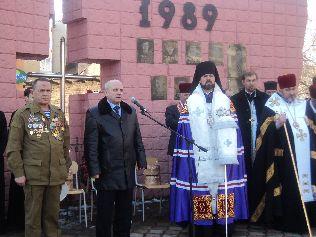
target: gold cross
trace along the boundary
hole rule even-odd
[[[302,131],[304,130],[300,129],[299,128],[299,133],[296,133],[297,138],[302,141],[304,141],[304,140],[307,136],[307,134]]]

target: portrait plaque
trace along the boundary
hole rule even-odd
[[[191,65],[195,65],[201,62],[201,46],[199,42],[186,42],[186,64]]]
[[[153,64],[154,62],[154,41],[150,39],[137,39],[137,63],[144,63]]]
[[[239,44],[232,44],[234,45],[230,45],[227,53],[228,67],[228,77],[229,87],[231,91],[235,92],[242,88],[241,77],[244,72],[246,68],[246,60],[247,58],[246,49],[243,45]]]
[[[188,77],[175,77],[174,80],[174,100],[178,100],[180,99],[179,92],[179,84],[183,83],[187,83],[190,82],[190,78]]]
[[[223,47],[222,43],[210,43],[209,46],[209,60],[213,61],[217,66],[223,65]]]
[[[167,77],[165,76],[155,76],[151,77],[151,99],[154,100],[166,100],[167,98]]]
[[[168,64],[177,64],[178,62],[178,45],[177,41],[172,40],[168,40],[166,41],[162,41],[162,47],[163,51],[162,58],[163,63]]]

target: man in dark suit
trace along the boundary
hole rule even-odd
[[[248,180],[248,193],[249,205],[251,211],[252,209],[251,196],[252,189],[251,185],[252,173],[252,166],[254,161],[255,155],[257,126],[261,118],[262,111],[267,100],[268,100],[269,96],[263,92],[257,89],[258,78],[255,72],[245,72],[242,76],[242,83],[244,87],[240,92],[231,97],[233,103],[237,113],[239,125],[241,130],[243,139],[246,168]]]
[[[97,200],[97,210],[96,237],[108,237],[112,236],[112,220],[114,211],[113,233],[115,237],[129,237],[130,233],[132,213],[132,203],[133,189],[135,186],[135,167],[137,163],[139,169],[147,168],[146,157],[135,109],[122,101],[123,93],[123,86],[121,82],[117,80],[110,80],[105,85],[105,97],[99,102],[97,106],[88,110],[86,116],[84,140],[85,157],[87,161],[90,176],[96,179],[96,187],[98,191]]]
[[[5,115],[1,110],[0,113],[0,235],[5,233],[5,228],[6,230],[5,223],[5,189],[4,170],[4,157],[3,155],[5,150],[7,139],[7,123]]]
[[[191,83],[180,83],[179,86],[179,92],[180,100],[177,104],[168,106],[166,109],[165,116],[165,122],[168,127],[177,132],[177,128],[180,115],[180,111],[185,108],[186,102],[190,94],[191,87]],[[171,132],[169,141],[167,154],[171,156],[173,155],[175,143],[176,141],[176,134],[172,132]]]

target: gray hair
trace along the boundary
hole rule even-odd
[[[106,91],[110,89],[111,88],[113,83],[117,82],[122,83],[120,80],[114,79],[112,80],[108,80],[110,81],[105,82],[104,86],[104,90]]]

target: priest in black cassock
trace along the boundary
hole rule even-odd
[[[4,233],[6,228],[5,227],[5,189],[4,170],[4,157],[3,155],[5,150],[7,139],[7,124],[6,120],[5,115],[1,110],[0,113],[0,235]]]
[[[180,100],[177,104],[171,105],[166,108],[165,116],[165,120],[166,126],[170,128],[175,131],[177,131],[178,123],[180,115],[180,113],[186,105],[186,102],[190,94],[191,90],[191,83],[187,83],[183,82],[179,84],[179,94]],[[175,145],[176,141],[176,134],[171,132],[169,141],[168,146],[167,154],[171,156],[173,155]]]
[[[19,186],[15,181],[15,178],[13,173],[11,173],[10,185],[9,190],[8,210],[7,213],[7,228],[10,230],[24,230],[25,224],[24,198],[24,192],[23,187]],[[33,100],[32,87],[28,87],[24,90],[24,94],[25,104],[30,104]],[[11,116],[10,122],[9,123],[9,127],[10,127],[12,119],[16,111],[14,111]]]
[[[316,173],[315,160],[315,141],[313,140],[315,136],[315,123],[309,123],[307,117],[307,101],[297,99],[297,95],[296,78],[294,73],[278,77],[279,91],[271,96],[265,105],[260,126],[260,130],[257,137],[256,146],[257,151],[253,169],[253,179],[256,190],[254,201],[256,205],[255,211],[251,215],[251,222],[263,222],[269,227],[288,232],[307,233],[307,224],[303,209],[302,199],[306,208],[311,226],[315,224],[316,208],[314,199],[315,195],[313,187],[316,183],[315,177]],[[298,175],[299,191],[292,161],[293,157]],[[290,143],[288,144],[285,129],[287,129]],[[288,145],[292,147],[292,156]]]
[[[313,170],[316,170],[316,80],[315,83],[309,87],[310,94],[310,98],[307,102],[306,111],[306,120],[309,128],[311,139],[311,144],[310,142],[311,148],[311,155],[312,159],[311,162],[311,166]],[[316,175],[312,175],[312,183],[315,184],[316,182]],[[313,188],[316,193],[316,186],[314,185],[313,184]]]
[[[268,81],[264,82],[264,92],[270,96],[274,93],[277,92],[277,82],[275,81]]]
[[[252,176],[252,167],[255,156],[255,145],[257,129],[258,124],[261,119],[261,115],[265,104],[269,97],[267,94],[257,89],[258,80],[256,72],[245,72],[242,76],[242,83],[244,87],[240,92],[231,97],[231,101],[232,101],[236,110],[237,115],[239,124],[241,130],[244,147],[244,153],[246,166],[246,170],[248,179],[248,196],[249,206],[250,212],[253,208],[252,201]]]

